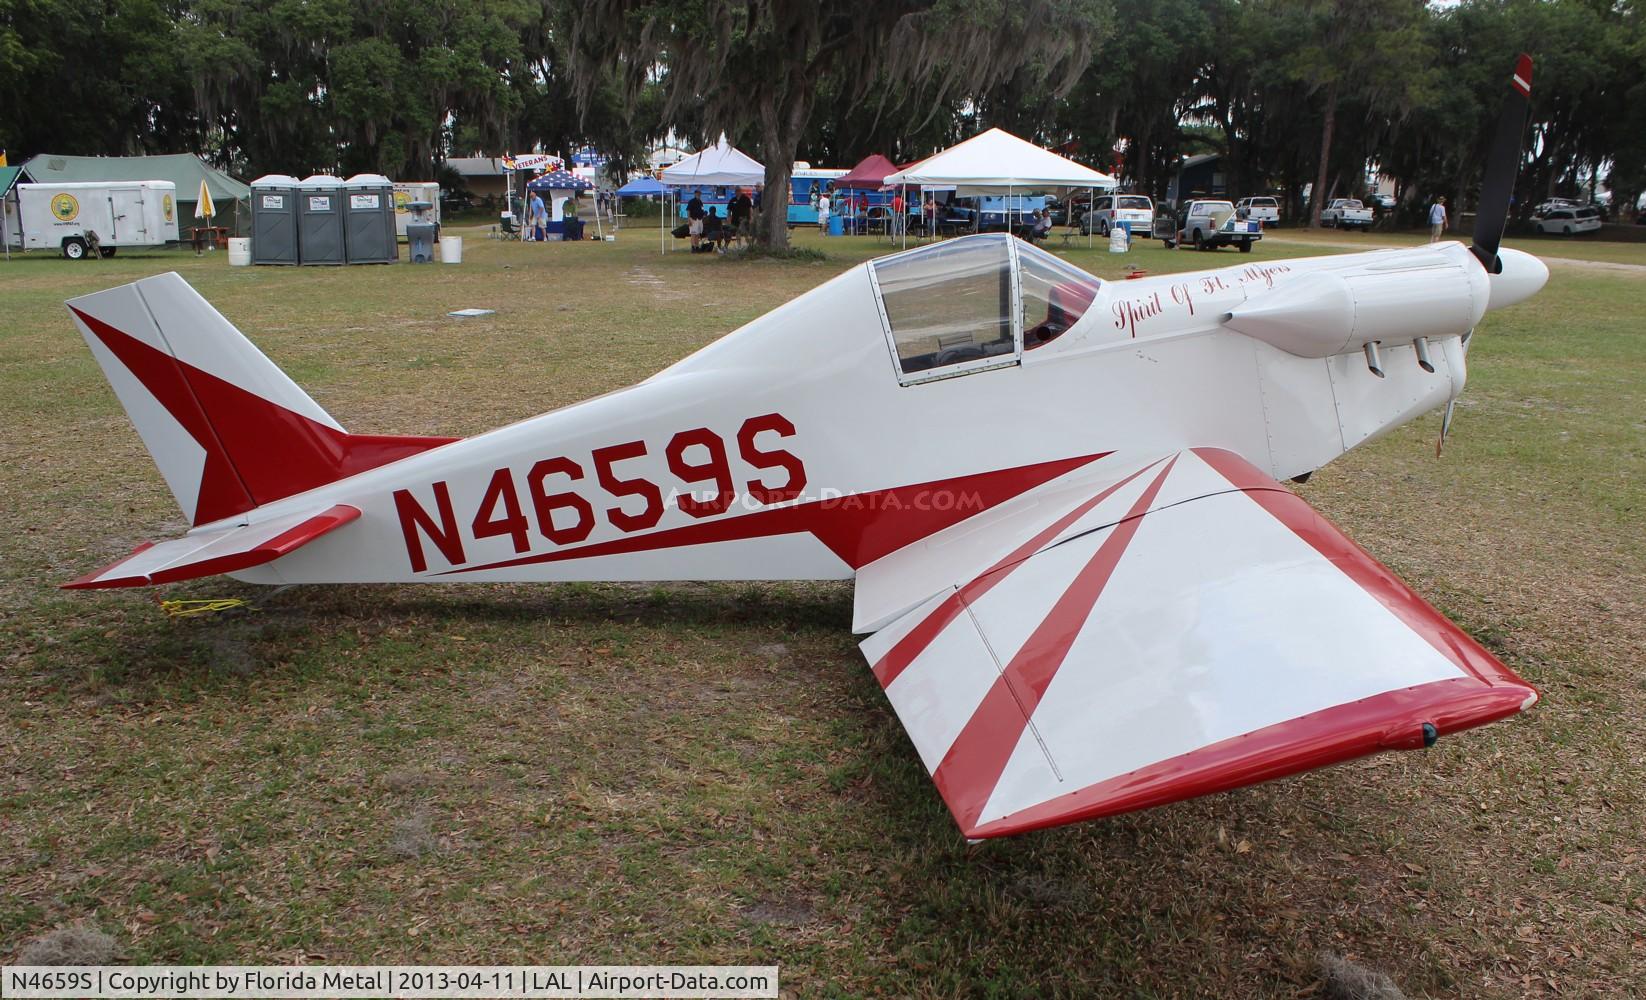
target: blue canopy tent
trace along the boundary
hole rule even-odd
[[[651,176],[641,176],[630,181],[618,189],[615,193],[618,198],[654,196],[667,196],[669,187]],[[660,250],[666,250],[666,231],[664,221],[667,212],[659,210],[660,238]],[[665,198],[664,208],[667,203]]]
[[[651,176],[644,176],[639,178],[632,180],[617,190],[616,194],[621,197],[662,195],[667,192],[669,188]]]
[[[528,183],[527,190],[547,195],[550,206],[550,219],[546,229],[546,233],[564,236],[568,227],[562,208],[564,199],[573,198],[572,220],[576,220],[575,196],[594,187],[591,183],[562,168],[539,176]],[[580,237],[581,223],[577,222],[573,228]]]

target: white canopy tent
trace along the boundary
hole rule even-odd
[[[1009,201],[1012,192],[1057,191],[1111,189],[1117,185],[1115,178],[1040,147],[998,128],[993,128],[886,177],[886,186],[917,187],[954,190],[962,197],[1007,189]]]
[[[748,186],[764,184],[765,166],[730,145],[723,135],[716,144],[698,152],[663,170],[661,180],[666,184],[676,187],[688,187],[694,185],[717,186]]]
[[[765,170],[763,165],[728,143],[723,134],[715,145],[699,151],[664,169],[660,181],[672,189],[691,188],[702,186],[759,186],[764,184]],[[669,212],[669,202],[665,198],[664,207],[670,218],[674,218],[673,212]]]

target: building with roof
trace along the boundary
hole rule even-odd
[[[505,198],[508,187],[508,171],[501,157],[452,157],[443,162],[461,177],[464,187],[476,198],[494,200],[500,202]]]

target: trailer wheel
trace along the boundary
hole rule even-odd
[[[1248,240],[1244,240],[1239,243],[1239,252],[1244,253],[1250,253],[1252,249],[1252,241]]]
[[[85,258],[87,254],[87,244],[83,239],[76,237],[68,237],[63,240],[61,247],[62,256],[70,260],[80,260]]]
[[[104,259],[114,258],[117,248],[115,247],[99,247],[100,256]]]

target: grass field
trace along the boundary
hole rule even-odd
[[[53,585],[185,526],[153,466],[60,304],[64,297],[176,268],[352,431],[464,435],[628,384],[879,250],[873,241],[800,239],[829,253],[823,264],[659,255],[655,231],[625,232],[617,243],[536,246],[490,242],[471,230],[461,267],[229,268],[223,254],[156,253],[74,264],[36,254],[0,266],[1,513],[9,524],[0,556],[0,960],[52,927],[94,922],[135,962],[779,963],[792,996],[1294,997],[1316,992],[1315,953],[1333,951],[1390,972],[1412,996],[1637,996],[1646,982],[1646,794],[1646,274],[1559,267],[1542,295],[1483,323],[1471,352],[1471,381],[1443,459],[1434,458],[1435,415],[1322,469],[1301,493],[1546,694],[1530,714],[1437,745],[1171,807],[972,847],[964,844],[854,645],[849,584],[296,588],[272,594],[219,578],[164,588],[163,597],[250,599],[256,610],[172,621],[146,592],[68,594]],[[1141,244],[1131,260],[1153,271],[1207,266],[1211,256]],[[1273,242],[1219,264],[1336,251]],[[1071,249],[1070,260],[1111,278],[1124,267],[1105,252]],[[448,309],[494,307],[492,318],[457,321]]]

